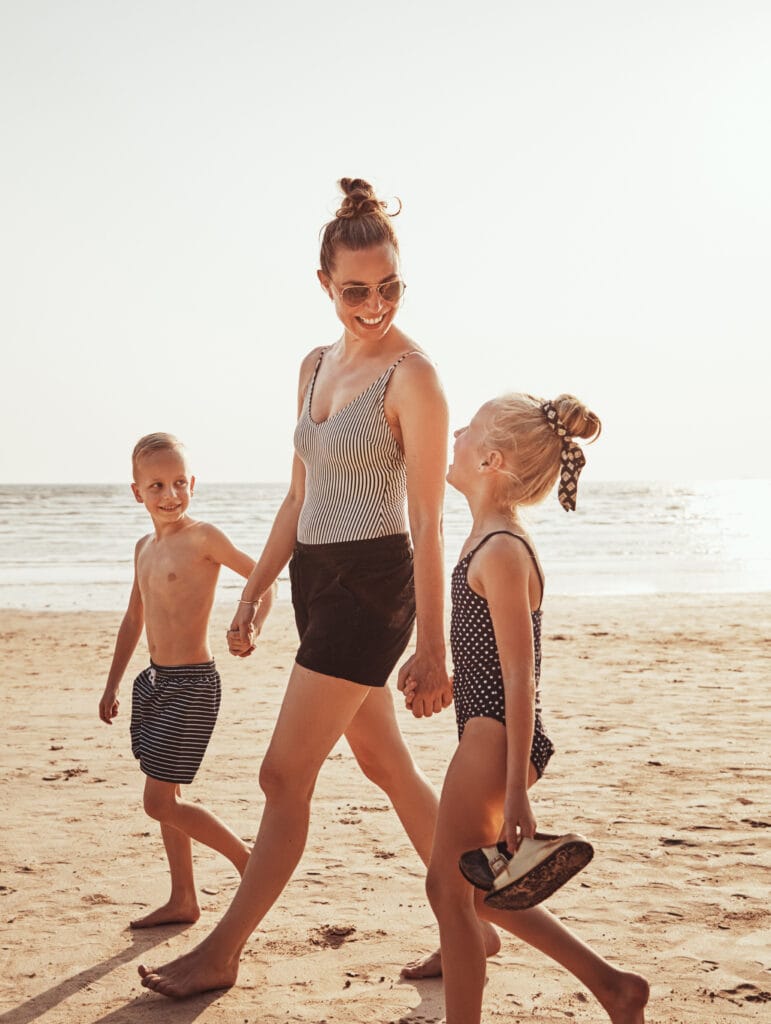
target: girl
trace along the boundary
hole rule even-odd
[[[572,396],[564,395],[549,403],[523,394],[512,394],[484,404],[468,426],[455,432],[454,458],[446,479],[466,496],[474,521],[453,574],[451,635],[455,704],[460,742],[445,779],[426,888],[439,924],[445,992],[447,1024],[475,1024],[480,1020],[485,973],[485,950],[477,921],[477,914],[536,947],[566,967],[592,991],[614,1024],[642,1024],[649,986],[643,977],[616,969],[590,949],[541,906],[523,910],[497,909],[466,881],[458,869],[459,860],[469,848],[493,847],[501,835],[512,852],[527,838],[529,849],[537,849],[536,822],[527,790],[541,776],[554,749],[542,725],[538,687],[540,671],[540,625],[543,576],[537,556],[519,518],[519,508],[541,501],[559,477],[559,500],[565,509],[575,509],[577,479],[585,457],[572,438],[596,439],[601,421]],[[412,683],[405,680],[406,701],[410,704]]]
[[[155,971],[141,965],[142,985],[174,998],[235,984],[241,949],[281,893],[302,854],[306,840],[311,799],[318,771],[343,733],[365,775],[385,790],[419,856],[428,863],[438,807],[437,795],[413,761],[397,725],[392,696],[385,683],[405,649],[416,621],[416,650],[399,672],[418,680],[412,707],[418,717],[440,711],[451,702],[451,687],[445,665],[441,524],[448,424],[446,404],[434,367],[422,350],[395,325],[403,292],[397,240],[390,217],[370,185],[361,179],[341,179],[344,202],[323,231],[318,279],[343,328],[337,342],[309,352],[300,369],[292,481],[260,558],[247,583],[228,635],[232,653],[250,654],[258,597],[267,589],[290,558],[292,597],[300,642],[279,717],[259,774],[266,801],[259,830],[241,885],[227,913],[209,936],[188,954]],[[494,951],[499,940],[492,926],[484,924],[481,939]]]

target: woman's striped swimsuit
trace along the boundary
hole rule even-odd
[[[311,405],[316,378],[326,349],[322,350],[307,389],[294,437],[295,447],[307,470],[305,499],[298,523],[297,540],[305,544],[321,544],[378,538],[407,532],[406,511],[406,474],[403,455],[384,414],[385,393],[394,370],[410,352],[404,354],[367,388],[339,411],[318,423],[311,418]]]

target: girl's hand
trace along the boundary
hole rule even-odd
[[[512,853],[517,850],[523,837],[533,838],[536,831],[536,820],[531,808],[527,791],[523,789],[507,789],[504,806],[504,838],[508,848]]]

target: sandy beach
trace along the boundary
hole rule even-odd
[[[361,776],[344,742],[331,754],[318,783],[307,851],[290,885],[247,946],[237,988],[175,1004],[140,988],[137,963],[164,963],[202,938],[225,909],[237,883],[229,863],[196,847],[196,869],[203,914],[197,925],[131,932],[127,921],[167,898],[167,870],[157,826],[141,812],[142,779],[129,748],[130,678],[124,681],[122,714],[111,729],[98,722],[97,710],[120,614],[2,612],[0,639],[3,666],[2,835],[0,839],[1,1023],[102,1024],[141,1022],[268,1024],[291,1022],[439,1022],[444,1015],[440,982],[404,982],[398,976],[403,962],[434,947],[437,932],[423,892],[423,870],[383,795]],[[549,598],[545,606],[543,694],[546,723],[558,751],[535,793],[534,806],[543,830],[580,830],[595,843],[595,860],[548,904],[611,961],[646,974],[653,985],[648,1021],[666,1024],[766,1020],[771,1000],[768,893],[769,673],[771,594],[705,597]],[[189,794],[211,806],[246,838],[253,838],[263,802],[256,778],[293,657],[295,635],[290,606],[281,602],[266,626],[258,652],[246,662],[227,657],[223,643],[228,608],[218,609],[212,636],[225,690],[220,719],[201,771]],[[485,1021],[596,1022],[605,1019],[578,983],[538,954],[505,937],[501,952],[489,962]],[[419,722],[402,709],[399,717],[419,764],[438,788],[456,740],[453,712]],[[130,668],[144,668],[147,655],[140,649]]]

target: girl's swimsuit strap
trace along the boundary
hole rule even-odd
[[[545,585],[544,577],[535,550],[527,539],[523,536],[507,530],[498,530],[490,533],[484,537],[466,557],[470,561],[471,557],[492,537],[501,534],[505,534],[513,537],[521,541],[527,549],[530,555],[538,576],[541,588],[541,600],[539,603],[539,609],[542,602]]]

